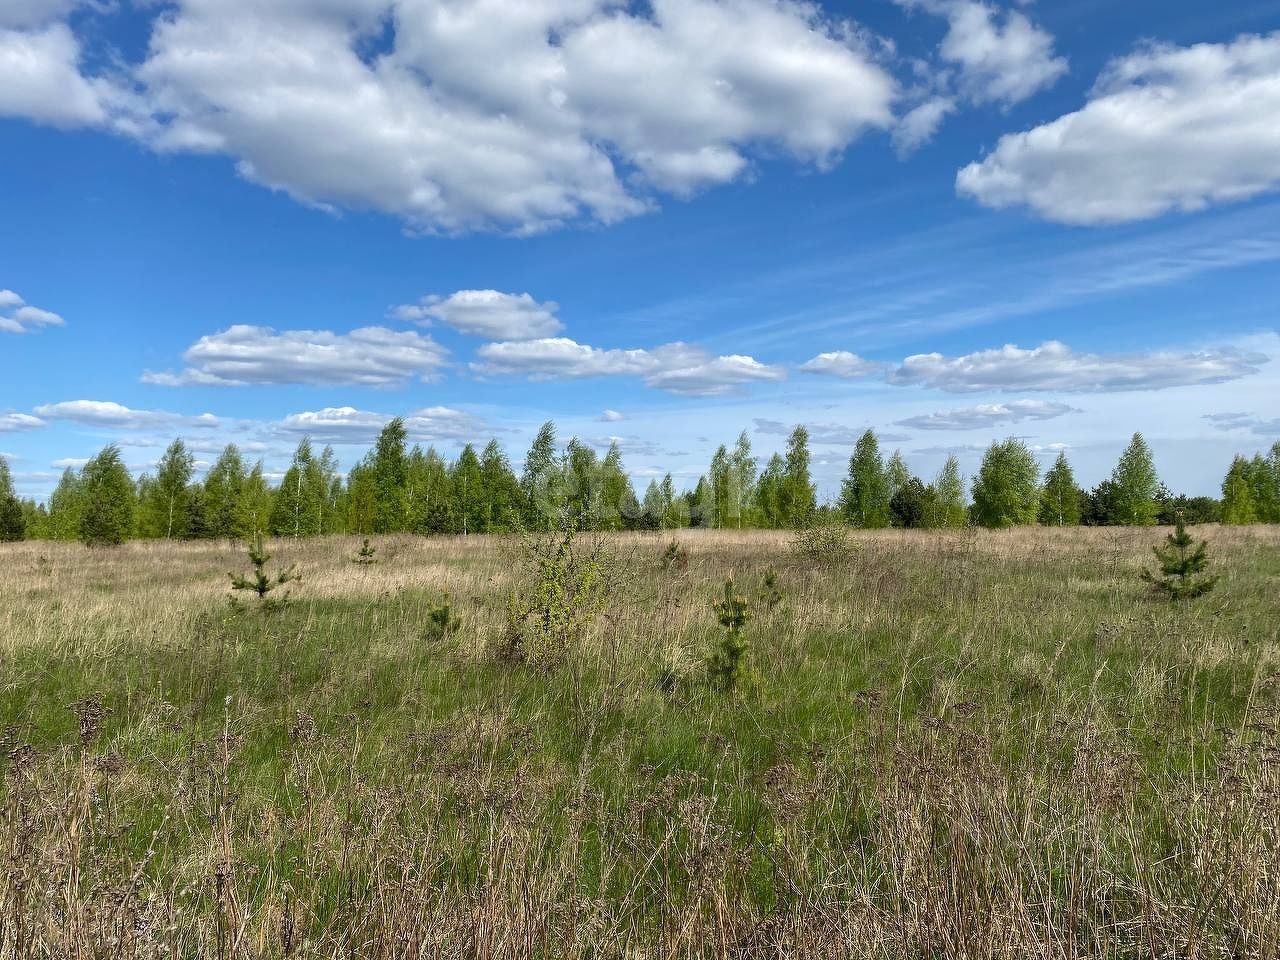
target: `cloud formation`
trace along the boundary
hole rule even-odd
[[[605,376],[638,376],[648,386],[687,396],[713,396],[726,394],[748,383],[785,379],[784,370],[742,355],[714,356],[699,348],[678,342],[651,349],[602,349],[579,343],[569,338],[560,337],[484,344],[477,350],[479,361],[471,364],[473,370],[483,376],[514,375],[536,380],[572,379]]]
[[[46,425],[44,421],[37,417],[27,414],[11,412],[12,413],[0,413],[0,433],[26,431],[38,429]]]
[[[1216,428],[1225,432],[1246,430],[1256,436],[1264,438],[1280,438],[1280,418],[1267,419],[1252,413],[1230,412],[1206,415],[1202,418],[1207,420]]]
[[[941,58],[959,69],[960,75],[957,84],[963,94],[974,103],[1015,104],[1054,84],[1068,69],[1067,60],[1055,54],[1053,37],[1018,10],[1005,10],[1002,24],[999,10],[990,4],[976,0],[948,0],[923,4],[948,18],[949,30],[939,49]]]
[[[1146,47],[1110,64],[1082,109],[1028,131],[1003,136],[989,156],[962,169],[957,176],[957,190],[988,207],[1026,206],[1047,219],[1072,224],[1106,224],[1146,219],[1171,211],[1196,211],[1213,204],[1240,200],[1280,188],[1280,52],[1279,32],[1264,36],[1245,36],[1231,43]]]
[[[882,370],[884,365],[866,359],[847,351],[834,351],[820,354],[798,367],[803,372],[833,376],[843,379],[856,379],[872,375]]]
[[[84,71],[78,39],[53,13],[69,7],[20,2],[42,14],[10,17],[16,28],[0,32],[0,111],[49,123],[104,127],[138,139],[156,150],[231,156],[241,176],[310,204],[374,209],[397,216],[419,229],[535,231],[582,219],[607,223],[645,212],[661,194],[684,195],[742,177],[758,154],[783,155],[820,168],[832,163],[866,130],[889,128],[898,87],[859,28],[800,0],[655,0],[643,6],[596,0],[307,0],[255,4],[238,0],[177,0],[153,20],[145,60],[117,67],[118,82]]]
[[[273,433],[294,437],[307,436],[319,442],[342,444],[370,444],[393,416],[344,406],[291,414],[270,427]],[[443,406],[437,406],[417,410],[402,417],[410,440],[430,443],[443,440],[474,441],[490,430],[484,421],[466,412]]]
[[[527,293],[517,295],[491,290],[460,290],[446,297],[435,295],[424,297],[418,304],[404,304],[393,309],[392,315],[398,319],[428,325],[433,321],[439,321],[462,333],[497,340],[519,340],[553,336],[563,330],[563,324],[555,317],[559,305],[553,302],[540,303]]]
[[[901,385],[919,385],[956,393],[986,391],[1036,391],[1101,392],[1162,389],[1172,387],[1227,382],[1257,373],[1268,357],[1226,349],[1188,353],[1160,352],[1124,355],[1079,354],[1061,342],[1050,341],[1030,350],[1011,345],[955,357],[934,353],[910,356],[887,376],[890,383]]]
[[[23,298],[10,289],[0,289],[0,332],[11,333],[26,333],[47,326],[63,326],[65,321],[58,314],[27,304]],[[4,82],[0,76],[0,86]]]
[[[233,386],[256,384],[292,384],[386,386],[401,384],[413,378],[430,381],[446,363],[446,350],[429,337],[414,331],[396,331],[381,327],[361,328],[346,334],[309,330],[277,331],[271,328],[236,324],[225,331],[202,337],[183,354],[189,368],[179,372],[145,372],[143,382],[168,386],[191,384]]]
[[[87,426],[122,429],[141,429],[162,426],[183,426],[201,428],[217,428],[222,422],[213,414],[207,413],[195,416],[186,416],[169,412],[132,409],[113,401],[73,400],[37,406],[33,412],[42,418],[68,421]]]
[[[971,407],[954,409],[921,416],[912,417],[897,421],[897,425],[913,429],[936,430],[958,430],[987,429],[1004,424],[1021,422],[1027,420],[1048,420],[1079,411],[1065,403],[1036,400],[1017,400],[1006,403],[981,404]]]

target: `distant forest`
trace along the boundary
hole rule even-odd
[[[855,445],[838,499],[819,505],[811,476],[808,432],[799,426],[791,433],[785,454],[774,454],[761,470],[745,431],[732,448],[722,445],[693,489],[679,492],[670,473],[637,494],[616,443],[603,456],[575,438],[560,449],[553,422],[544,423],[517,474],[496,439],[479,451],[469,443],[451,464],[433,448],[409,447],[403,420],[389,421],[366,456],[343,478],[331,447],[317,454],[308,438],[301,441],[280,484],[271,486],[260,462],[249,466],[235,445],[228,445],[201,481],[196,479],[195,459],[181,439],[171,443],[153,472],[134,480],[112,444],[78,470],[67,468],[47,505],[15,496],[7,464],[0,458],[0,540],[45,539],[111,544],[131,539],[249,539],[255,536],[306,537],[338,533],[448,535],[554,529],[569,523],[590,530],[660,530],[684,528],[795,528],[814,523],[841,523],[860,528],[956,528],[972,525],[993,528],[1027,525],[1149,525],[1175,522],[1280,523],[1280,443],[1252,458],[1236,457],[1223,481],[1221,498],[1176,496],[1159,481],[1147,442],[1136,433],[1109,478],[1088,492],[1078,487],[1065,452],[1043,476],[1031,450],[1016,438],[992,443],[968,489],[954,456],[929,483],[913,474],[899,452],[884,458],[874,431],[867,431]]]

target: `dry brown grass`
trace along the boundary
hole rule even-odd
[[[234,613],[226,606],[227,572],[246,567],[242,549],[210,544],[131,544],[114,551],[32,542],[0,550],[0,725],[5,763],[0,815],[0,960],[54,957],[315,957],[319,958],[750,957],[1280,957],[1280,530],[1204,529],[1225,578],[1214,595],[1182,607],[1154,601],[1135,577],[1159,531],[1095,530],[864,534],[842,563],[817,568],[795,558],[786,532],[680,532],[690,564],[663,571],[658,558],[673,535],[617,536],[612,543],[627,571],[591,630],[554,670],[495,661],[509,591],[529,588],[515,541],[384,538],[372,567],[355,566],[356,538],[273,544],[278,562],[297,565],[304,581],[281,614]],[[753,601],[754,683],[733,697],[707,690],[698,673],[717,628],[709,603],[730,574]],[[447,593],[463,624],[455,635],[426,637],[424,612]],[[767,568],[777,568],[783,599],[771,610],[752,593]]]

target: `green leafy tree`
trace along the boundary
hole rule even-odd
[[[235,511],[235,537],[247,541],[266,532],[269,528],[274,505],[274,495],[266,479],[262,462],[258,461],[246,477]]]
[[[895,451],[886,464],[885,471],[888,498],[891,505],[894,498],[910,481],[912,476],[902,456],[900,451]],[[890,523],[893,522],[892,510],[890,510]]]
[[[205,527],[207,536],[215,539],[226,540],[244,538],[244,532],[238,524],[238,514],[246,480],[245,464],[237,445],[227,444],[207,474],[204,485]]]
[[[417,534],[437,534],[451,531],[453,521],[452,485],[448,466],[434,447],[429,447],[425,453],[416,445],[410,454],[406,477],[406,515],[407,529]],[[372,502],[371,491],[367,499]]]
[[[194,471],[195,459],[180,438],[171,443],[158,463],[155,476],[146,484],[140,495],[140,518],[143,535],[163,539],[181,539],[189,536],[192,522],[190,487]]]
[[[17,497],[13,487],[12,478],[7,461],[4,457],[0,457],[0,542],[14,542],[23,540],[27,530],[27,522],[22,503]]]
[[[374,531],[378,533],[400,532],[406,529],[404,505],[408,463],[406,449],[407,430],[403,419],[398,417],[388,422],[380,432],[369,464],[374,488]]]
[[[1273,523],[1280,522],[1280,477],[1273,468],[1271,460],[1258,453],[1250,462],[1248,474],[1254,508],[1259,523]]]
[[[728,512],[728,505],[731,498],[731,488],[732,480],[727,447],[720,445],[713,456],[707,478],[707,491],[709,496],[704,506],[704,524],[711,528],[720,528],[725,526]]]
[[[879,450],[878,441],[873,431],[867,430],[858,441],[849,462],[848,473],[843,484],[839,504],[840,511],[846,522],[855,527],[870,529],[888,527],[890,520],[889,505],[890,501],[889,482]]]
[[[480,471],[484,505],[483,529],[490,532],[507,532],[526,514],[520,485],[500,444],[494,439],[487,444],[480,458]]]
[[[816,493],[810,472],[809,432],[802,426],[797,426],[789,437],[787,450],[784,460],[784,468],[781,489],[780,517],[785,527],[798,527],[808,522],[816,508]]]
[[[730,484],[729,491],[728,515],[738,528],[756,523],[754,504],[756,492],[757,472],[757,463],[753,454],[748,433],[744,430],[740,434],[729,458]]]
[[[84,506],[83,486],[80,474],[71,467],[66,467],[49,501],[49,535],[51,539],[62,541],[72,541],[80,538],[80,522]]]
[[[273,535],[298,538],[323,534],[326,514],[330,510],[329,503],[328,467],[314,457],[309,437],[304,437],[296,449],[290,465],[275,495],[270,520],[270,529]]]
[[[968,513],[966,494],[958,460],[953,456],[949,456],[934,482],[933,489],[932,513],[927,519],[927,525],[933,528],[960,528],[966,526]]]
[[[1129,445],[1123,453],[1111,477],[1114,487],[1113,509],[1115,521],[1123,525],[1146,526],[1155,525],[1159,511],[1160,482],[1154,466],[1150,449],[1141,433],[1135,433]]]
[[[548,420],[541,426],[526,456],[521,479],[521,486],[529,512],[528,522],[531,529],[545,531],[555,529],[562,518],[563,500],[563,479],[556,453],[556,437],[554,423]]]
[[[634,523],[640,512],[634,489],[625,468],[618,443],[613,441],[599,467],[600,483],[600,505],[599,528],[609,530],[618,530]]]
[[[761,475],[757,485],[757,504],[762,516],[763,525],[768,528],[775,529],[786,526],[783,489],[785,484],[785,464],[781,455],[775,453],[770,459]]]
[[[1035,523],[1039,502],[1038,476],[1039,469],[1034,456],[1023,442],[1011,438],[1002,442],[994,442],[985,453],[979,473],[973,485],[973,514],[975,522],[984,527],[1001,528]]]
[[[134,483],[122,461],[119,447],[112,443],[85,464],[80,476],[81,498],[81,511],[79,521],[79,536],[82,542],[91,545],[119,545],[132,536],[135,530],[136,496]]]
[[[1063,526],[1075,526],[1081,522],[1081,492],[1076,483],[1072,469],[1064,451],[1060,452],[1054,465],[1046,475],[1040,501],[1039,522],[1044,525]]]
[[[487,516],[485,493],[480,462],[471,444],[466,444],[450,470],[450,486],[452,491],[453,521],[452,527],[454,531],[467,535],[483,530]]]
[[[1255,523],[1258,519],[1256,507],[1253,497],[1253,486],[1251,482],[1251,463],[1242,456],[1236,456],[1222,484],[1222,523],[1230,525],[1241,525]]]
[[[690,526],[690,518],[687,501],[677,494],[672,474],[666,473],[661,484],[662,495],[665,508],[663,529],[676,529]]]

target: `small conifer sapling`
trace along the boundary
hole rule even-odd
[[[733,579],[725,581],[723,599],[712,604],[720,624],[726,629],[708,662],[708,677],[712,684],[725,692],[732,692],[742,678],[745,666],[743,661],[749,649],[749,645],[744,635],[744,627],[750,619],[750,613],[745,598],[738,594]]]
[[[1180,514],[1177,519],[1175,532],[1168,535],[1164,546],[1154,546],[1153,550],[1159,562],[1160,576],[1146,568],[1141,576],[1160,593],[1172,600],[1190,599],[1204,595],[1213,589],[1220,577],[1203,575],[1208,563],[1206,541],[1197,542],[1186,530],[1183,519]]]
[[[266,553],[261,534],[256,534],[249,546],[248,555],[254,570],[249,576],[230,574],[232,591],[245,591],[255,593],[263,611],[272,609],[284,602],[287,597],[280,599],[270,596],[272,592],[292,582],[299,582],[301,578],[294,567],[276,572],[274,576],[267,575],[266,566],[272,557]]]

